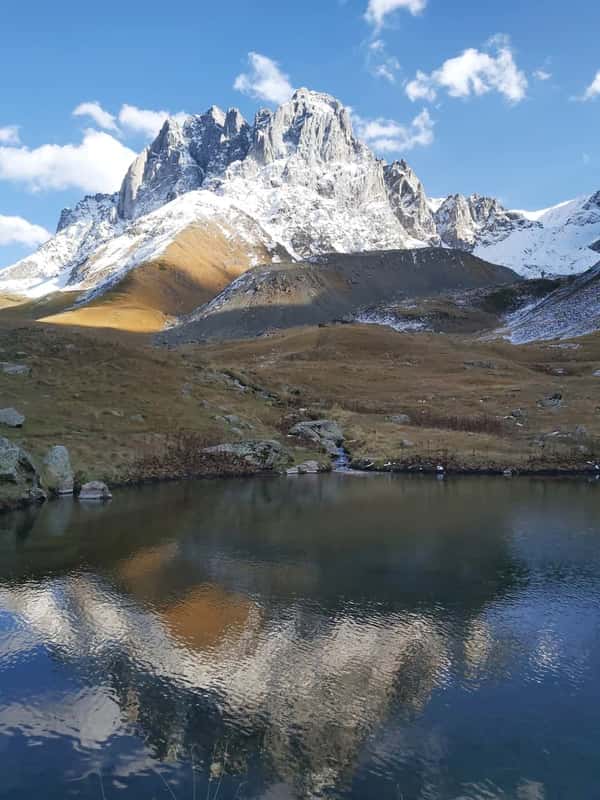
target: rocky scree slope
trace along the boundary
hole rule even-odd
[[[353,321],[363,307],[385,302],[393,298],[430,296],[449,290],[465,291],[471,289],[511,283],[518,279],[514,271],[491,264],[464,252],[438,248],[420,248],[412,250],[400,250],[353,254],[330,254],[317,257],[309,262],[278,264],[246,271],[211,301],[180,320],[178,325],[158,337],[160,343],[177,343],[212,338],[220,339],[254,337],[278,329],[332,322],[336,320]]]
[[[589,334],[600,329],[600,262],[596,267],[576,277],[539,301],[530,303],[526,307],[508,315],[505,327],[499,332],[514,343],[519,344],[539,340],[572,338]]]

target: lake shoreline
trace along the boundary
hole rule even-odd
[[[288,475],[284,472],[269,470],[253,470],[249,468],[247,471],[179,474],[171,476],[138,478],[122,481],[111,481],[109,488],[113,490],[131,489],[198,481],[269,479],[294,479],[319,478],[325,475],[333,475],[357,477],[392,476],[433,478],[437,479],[471,477],[571,479],[583,478],[600,480],[600,465],[587,468],[542,468],[512,470],[497,468],[461,468],[451,467],[440,469],[434,466],[389,466],[365,465],[361,467],[350,466],[344,469],[332,469],[313,474],[302,474]],[[36,497],[31,499],[21,498],[13,502],[4,502],[0,507],[0,515],[23,511],[48,504],[63,499],[69,499],[86,504],[98,504],[111,502],[108,500],[79,500],[77,492],[70,495],[55,495],[49,494],[47,498]]]

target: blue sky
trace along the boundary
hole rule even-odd
[[[260,105],[273,105],[291,87],[305,86],[334,94],[351,107],[361,132],[384,158],[407,157],[431,196],[474,191],[495,195],[511,208],[539,208],[600,189],[600,52],[598,48],[600,5],[589,0],[503,0],[502,4],[470,0],[305,0],[300,4],[269,0],[214,2],[110,0],[92,4],[63,0],[52,3],[34,0],[9,4],[2,12],[0,67],[0,267],[31,251],[47,229],[53,232],[60,210],[91,191],[116,189],[121,171],[133,152],[142,149],[162,116],[145,112],[199,113],[213,104],[239,107],[249,119]]]

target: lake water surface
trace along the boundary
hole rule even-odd
[[[589,800],[600,797],[600,482],[478,478],[436,479],[337,475],[286,479],[203,481],[118,491],[109,506],[60,500],[35,511],[0,517],[0,799],[38,798],[222,800],[308,798],[439,799]]]

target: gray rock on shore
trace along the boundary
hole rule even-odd
[[[74,489],[74,475],[67,448],[61,445],[58,445],[51,448],[45,456],[42,464],[41,475],[42,484],[47,490],[53,494],[64,495],[72,494]]]
[[[109,489],[105,483],[100,481],[91,481],[82,485],[78,497],[82,501],[106,501],[111,499],[112,495]]]
[[[327,467],[314,460],[309,460],[286,470],[287,476],[314,474],[318,474],[327,471]]]
[[[317,445],[330,455],[334,457],[338,455],[338,450],[344,441],[344,435],[340,427],[335,421],[324,419],[299,422],[290,429],[289,434],[305,440]]]
[[[45,492],[41,489],[38,472],[30,456],[18,445],[0,436],[0,510],[8,510],[43,502],[46,498]]]
[[[266,440],[262,441],[247,441],[236,443],[226,443],[203,449],[207,453],[231,455],[241,459],[253,468],[268,471],[276,471],[283,470],[289,464],[291,459],[287,451],[277,440]]]

